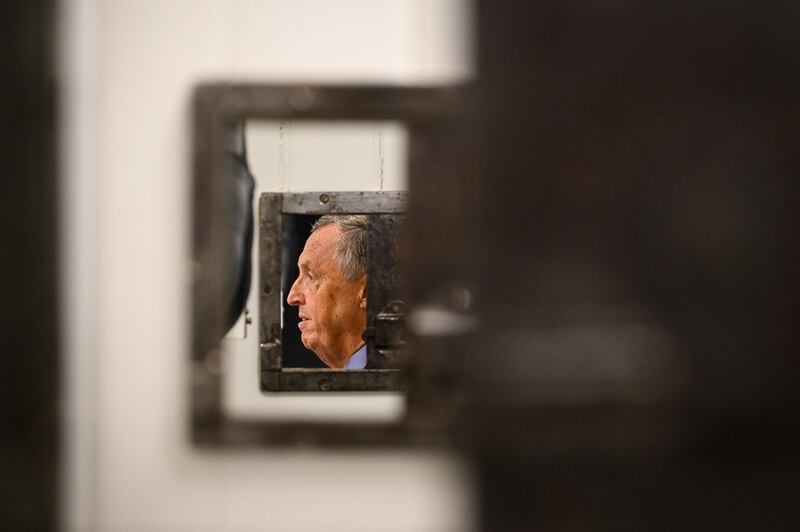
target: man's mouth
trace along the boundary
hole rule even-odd
[[[302,330],[306,322],[310,320],[310,318],[306,316],[301,315],[299,316],[300,320],[297,326]]]

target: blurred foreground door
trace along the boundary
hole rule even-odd
[[[462,389],[463,406],[456,422],[479,467],[481,530],[788,530],[798,528],[797,506],[791,502],[797,477],[798,357],[794,338],[798,313],[798,148],[800,108],[800,12],[790,3],[641,4],[639,2],[479,2],[478,21],[479,98],[477,108],[479,175],[412,184],[411,190],[431,198],[448,198],[447,206],[419,213],[419,228],[432,228],[439,249],[418,248],[415,259],[418,272],[441,272],[437,281],[459,283],[470,292],[479,328],[436,340]],[[437,290],[436,273],[417,277],[416,295]]]
[[[55,530],[57,525],[58,388],[57,269],[57,194],[55,174],[55,86],[52,49],[54,34],[53,2],[45,0],[13,0],[3,3],[0,19],[0,154],[0,250],[3,285],[0,297],[0,358],[2,362],[0,392],[0,529],[26,531]]]

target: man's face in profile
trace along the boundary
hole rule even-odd
[[[299,307],[301,342],[331,368],[341,368],[347,360],[363,343],[362,335],[366,326],[366,275],[355,281],[349,281],[344,278],[334,253],[342,233],[337,225],[329,224],[318,228],[308,239],[298,260],[299,276],[290,289],[287,300],[290,305]]]

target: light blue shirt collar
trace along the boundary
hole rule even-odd
[[[367,353],[366,344],[364,344],[350,357],[342,369],[364,369],[366,365],[367,361]]]

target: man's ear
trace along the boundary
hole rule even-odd
[[[366,281],[366,274],[361,280],[361,285],[359,289],[358,296],[358,304],[361,309],[367,309]]]

